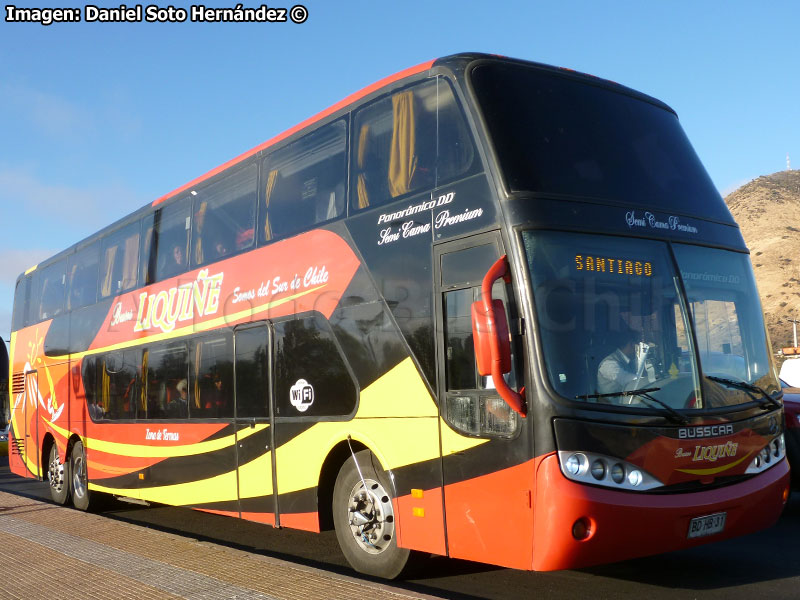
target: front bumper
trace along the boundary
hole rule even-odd
[[[764,472],[740,483],[705,491],[659,495],[616,491],[569,481],[561,472],[556,454],[541,460],[536,476],[537,480],[534,525],[534,569],[543,571],[583,567],[672,551],[747,534],[769,527],[777,521],[785,504],[784,493],[789,484],[789,467],[786,459]],[[696,517],[720,513],[727,512],[725,527],[722,532],[702,538],[687,539],[689,522]],[[573,526],[578,519],[585,519],[590,525],[588,538],[577,540],[572,536]]]

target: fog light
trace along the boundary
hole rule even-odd
[[[614,482],[618,484],[624,483],[625,476],[624,467],[619,463],[615,463],[611,469],[611,477]]]
[[[638,470],[634,469],[629,473],[627,478],[630,485],[635,487],[640,485],[643,479],[642,473]]]
[[[598,459],[594,461],[592,465],[591,472],[592,476],[597,480],[601,480],[605,477],[606,473],[606,467],[603,461]]]
[[[591,536],[592,532],[591,525],[590,521],[586,518],[582,517],[573,524],[572,531],[573,538],[579,541],[584,540]]]

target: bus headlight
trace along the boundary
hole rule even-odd
[[[576,451],[559,451],[558,455],[562,472],[568,479],[584,483],[631,491],[644,491],[663,486],[663,483],[643,470],[639,466],[617,458],[588,452]]]
[[[585,455],[578,453],[569,456],[566,461],[565,466],[566,470],[573,476],[579,475],[586,472],[588,461]]]
[[[785,443],[783,434],[780,434],[768,442],[766,446],[761,449],[752,460],[745,473],[748,474],[756,474],[762,472],[778,462],[785,457]]]
[[[606,467],[604,462],[600,459],[596,459],[592,464],[591,473],[593,477],[597,480],[601,480],[605,478],[606,474]]]
[[[615,483],[619,484],[623,482],[625,478],[625,470],[623,466],[619,463],[615,463],[611,469],[611,478]]]
[[[642,473],[637,469],[632,469],[628,474],[627,480],[630,485],[634,487],[638,487],[641,483],[643,479]]]

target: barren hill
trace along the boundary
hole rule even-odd
[[[766,320],[774,351],[793,344],[792,324],[789,319],[800,319],[800,170],[791,170],[757,178],[728,195],[725,200],[742,231],[743,236],[749,248]]]

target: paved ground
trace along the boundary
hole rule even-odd
[[[0,573],[0,598],[30,599],[34,598],[127,599],[135,600],[158,599],[329,599],[384,598],[395,600],[425,597],[418,594],[216,544],[176,535],[54,505],[0,491]]]
[[[155,505],[147,507],[111,501],[101,514],[89,515],[50,504],[48,484],[11,475],[0,456],[0,598],[46,598],[50,600],[81,600],[85,598],[339,598],[453,598],[457,600],[543,598],[550,600],[571,600],[575,598],[650,600],[750,600],[760,598],[797,600],[800,596],[800,492],[796,493],[776,526],[755,534],[676,552],[585,569],[542,573],[526,572],[440,557],[431,558],[407,579],[394,581],[391,586],[357,576],[346,564],[332,531],[318,534],[270,526],[173,507]]]

